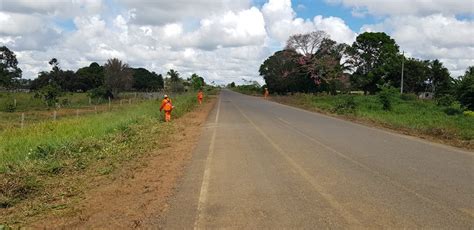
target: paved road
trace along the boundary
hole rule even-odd
[[[219,102],[207,122],[191,163],[166,216],[160,226],[171,229],[244,228],[248,229],[315,228],[437,228],[474,229],[474,153],[416,139],[301,110],[224,90],[221,94]]]

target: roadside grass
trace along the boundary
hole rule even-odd
[[[173,123],[163,123],[163,116],[159,112],[160,100],[154,100],[127,107],[121,110],[90,115],[77,118],[67,118],[53,122],[43,122],[20,129],[10,129],[0,132],[0,223],[13,224],[21,223],[25,217],[34,216],[45,211],[62,209],[75,199],[84,191],[84,182],[87,178],[110,174],[120,167],[125,162],[130,161],[151,149],[160,147],[166,139],[165,134],[175,132]],[[173,118],[177,118],[194,109],[197,104],[195,92],[172,96],[174,108],[173,113]]]
[[[334,96],[326,95],[296,94],[291,96],[272,96],[273,100],[286,104],[329,114],[336,114],[351,120],[360,121],[366,123],[376,124],[384,127],[402,131],[403,133],[436,139],[449,144],[470,149],[474,149],[474,116],[463,114],[459,104],[455,104],[451,106],[438,106],[434,101],[417,99],[415,95],[397,95],[393,96],[389,99],[390,109],[385,108],[378,95],[340,95]]]

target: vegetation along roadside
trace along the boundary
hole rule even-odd
[[[146,101],[122,110],[77,118],[67,118],[53,122],[46,122],[33,125],[20,129],[5,130],[0,137],[0,223],[12,225],[22,225],[26,219],[34,217],[44,213],[68,208],[70,204],[76,202],[88,187],[87,183],[97,177],[109,175],[124,164],[153,149],[161,148],[167,137],[166,133],[173,133],[174,126],[163,122],[158,110],[160,101]],[[172,115],[176,118],[194,109],[197,104],[196,96],[194,92],[177,95],[172,98],[176,108]],[[217,91],[207,91],[207,95]]]

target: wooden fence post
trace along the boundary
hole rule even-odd
[[[25,113],[22,113],[21,118],[21,128],[23,128],[24,127]]]
[[[55,122],[57,117],[57,113],[56,109],[53,113],[53,119]]]
[[[109,105],[109,111],[111,108],[111,99],[112,98],[108,97],[109,102],[108,107]]]
[[[76,118],[80,117],[79,116],[79,109],[76,109]]]
[[[97,108],[97,106],[94,106],[95,114],[97,114],[98,113]]]

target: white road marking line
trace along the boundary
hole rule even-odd
[[[341,215],[350,226],[357,226],[362,227],[361,223],[336,200],[333,195],[326,192],[322,186],[315,182],[312,176],[290,157],[286,154],[284,150],[277,145],[265,132],[261,129],[235,104],[233,104],[236,108],[249,123],[256,129],[258,133],[266,139],[268,143],[272,145],[274,149],[288,161],[292,167],[294,169],[319,193],[329,204],[333,208]]]
[[[345,159],[354,164],[360,167],[377,176],[386,180],[393,185],[404,191],[412,194],[422,200],[444,210],[451,211],[447,207],[436,201],[424,196],[400,183],[394,180],[390,177],[386,175],[382,174],[377,171],[372,169],[364,164],[357,161],[325,144],[313,137],[312,137],[296,128],[289,122],[279,117],[276,118],[281,121],[286,127],[295,131],[302,136],[315,143]],[[473,213],[466,209],[460,208],[453,208],[459,211],[472,217],[474,217],[474,213]]]
[[[216,116],[215,121],[216,126],[214,127],[209,147],[209,151],[208,155],[206,159],[205,169],[201,186],[198,203],[197,212],[197,217],[194,223],[194,229],[203,229],[202,224],[204,217],[204,212],[203,214],[205,203],[207,202],[210,177],[211,169],[211,163],[213,158],[215,141],[216,135],[217,125],[219,117],[220,111],[221,99],[219,98]]]

